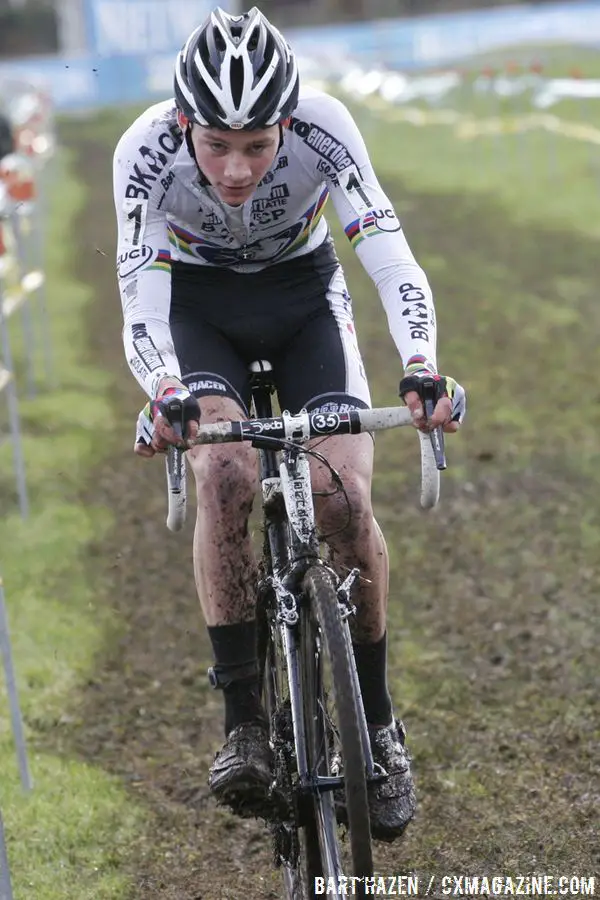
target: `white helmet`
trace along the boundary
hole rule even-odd
[[[192,33],[177,57],[174,85],[177,105],[189,120],[204,126],[214,126],[225,129],[253,129],[266,128],[287,118],[297,105],[299,85],[298,68],[293,52],[280,33],[257,8],[253,7],[249,12],[238,16],[231,15],[216,7],[205,22]]]

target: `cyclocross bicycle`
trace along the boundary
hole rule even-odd
[[[287,900],[303,900],[314,896],[316,876],[331,880],[324,883],[338,886],[340,875],[354,875],[356,896],[364,896],[364,878],[374,875],[366,784],[386,777],[373,760],[352,647],[350,622],[355,613],[350,594],[360,572],[354,567],[342,581],[327,560],[316,529],[308,456],[313,456],[328,467],[337,490],[344,490],[340,477],[323,455],[307,445],[311,439],[390,428],[412,423],[409,411],[403,406],[336,413],[305,412],[273,416],[271,397],[274,390],[271,365],[264,360],[250,364],[253,419],[200,425],[195,445],[247,440],[258,450],[264,527],[263,555],[257,592],[260,676],[275,762],[271,791],[281,813],[269,826],[272,834],[275,864],[281,868]],[[439,469],[445,467],[441,430],[430,436],[420,433],[422,472],[421,506],[433,507],[439,498]],[[170,446],[166,459],[169,494],[168,528],[176,532],[184,525],[186,506],[185,451]],[[342,846],[339,840],[336,807],[345,809],[344,821],[350,839]],[[430,400],[425,400],[426,412],[433,410]]]

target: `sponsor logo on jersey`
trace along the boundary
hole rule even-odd
[[[306,122],[293,117],[291,121],[291,129],[296,134],[321,157],[331,163],[338,173],[351,165],[355,165],[354,161],[346,146],[337,140],[330,134],[315,124]]]
[[[133,356],[128,360],[130,368],[138,375],[143,379],[145,378],[148,373],[143,363],[137,356]]]
[[[147,372],[151,372],[163,365],[162,357],[147,332],[146,324],[142,323],[138,323],[131,326],[133,339],[133,346],[139,359]]]
[[[419,302],[408,306],[403,309],[402,314],[403,318],[409,316],[423,320],[428,320],[428,313],[427,304],[424,302]]]
[[[319,159],[317,166],[317,170],[327,177],[335,187],[339,186],[339,179],[337,174],[333,165],[324,159]]]
[[[167,175],[161,179],[161,185],[163,188],[166,195],[171,186],[174,180],[175,176],[173,171],[169,171]]]
[[[178,151],[182,141],[180,130],[175,124],[158,135],[155,147],[139,146],[138,151],[141,161],[133,163],[130,173],[126,193],[126,197],[134,199],[148,199],[155,182],[159,179],[172,158]],[[173,181],[167,176],[162,178],[162,185],[165,192]]]
[[[262,180],[258,183],[257,187],[259,188],[271,183],[272,183],[275,177],[275,173],[288,166],[288,160],[287,156],[283,155],[278,159],[277,164],[273,170],[266,173]]]
[[[400,230],[401,226],[393,209],[389,208],[387,209],[375,209],[371,210],[363,216],[362,226],[363,230],[373,224],[378,231],[387,232],[395,232]]]
[[[402,316],[408,318],[408,324],[411,338],[429,342],[429,324],[433,325],[429,313],[429,308],[425,301],[425,293],[418,287],[410,283],[402,283],[399,288],[402,302],[408,304],[403,308]]]
[[[425,300],[425,293],[418,287],[410,283],[404,283],[400,285],[399,290],[402,302],[409,303],[413,303]]]
[[[117,262],[117,273],[119,278],[124,278],[131,275],[148,264],[153,257],[153,253],[152,248],[147,245],[143,245],[126,253],[119,254]]]
[[[198,230],[204,234],[210,235],[211,238],[217,238],[231,244],[234,240],[229,229],[222,218],[212,211],[210,211],[205,214],[203,222],[199,226]]]
[[[257,198],[252,201],[252,213],[259,213],[277,208],[285,207],[290,194],[288,186],[285,182],[277,185],[273,185],[270,191],[270,196],[266,198]]]
[[[262,180],[258,183],[257,188],[260,188],[273,182],[275,178],[274,172],[270,171],[265,174]]]
[[[289,198],[290,194],[289,189],[286,183],[281,183],[280,185],[274,185],[271,189],[271,197],[274,199],[280,199]]]

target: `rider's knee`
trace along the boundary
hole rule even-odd
[[[206,506],[209,501],[215,501],[221,506],[247,507],[251,505],[258,486],[256,452],[252,447],[244,445],[224,445],[198,447],[191,451],[191,463],[195,478],[198,502],[199,506]]]
[[[366,533],[373,525],[373,512],[371,499],[370,482],[357,474],[344,477],[344,487],[345,493],[341,490],[326,497],[315,497],[315,509],[317,522],[320,532],[324,535],[335,534],[337,538],[346,541],[353,541],[363,539]]]

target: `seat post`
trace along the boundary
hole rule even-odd
[[[270,362],[266,360],[257,360],[249,364],[250,378],[250,386],[255,415],[259,418],[267,418],[273,415],[271,396],[275,389],[273,378],[273,368]]]

